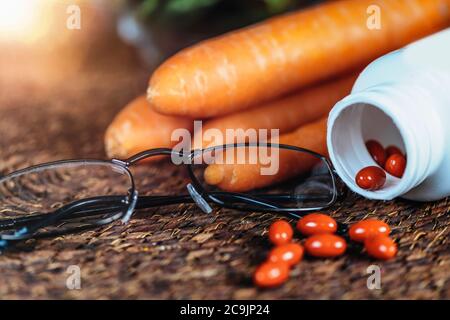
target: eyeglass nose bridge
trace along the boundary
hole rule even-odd
[[[209,204],[190,182],[186,187],[187,189],[189,194],[193,200],[202,211],[208,214],[212,212],[213,210]]]

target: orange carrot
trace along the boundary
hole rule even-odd
[[[149,82],[148,97],[156,111],[164,114],[189,116],[193,118],[202,118],[222,115],[256,105],[292,91],[367,63],[384,54],[450,25],[450,0],[344,0],[325,3],[311,8],[273,18],[258,24],[205,41],[181,51],[170,58],[155,71]],[[378,12],[369,8],[380,8],[380,29],[368,28]]]
[[[172,147],[179,142],[171,140],[171,135],[174,130],[180,128],[185,128],[192,132],[193,121],[189,119],[180,118],[162,115],[153,111],[145,96],[140,96],[129,103],[115,118],[106,131],[105,140],[105,144],[106,152],[109,157],[126,158],[146,149],[164,147]]]
[[[278,160],[278,171],[272,175],[265,175],[261,174],[261,168],[266,166],[265,161],[259,161],[255,164],[248,163],[242,164],[236,164],[220,163],[210,164],[204,171],[204,179],[206,183],[216,186],[223,190],[234,192],[244,192],[268,186],[307,172],[317,163],[317,159],[290,151],[286,151],[280,150]],[[303,126],[291,133],[285,134],[280,136],[280,144],[286,144],[304,148],[326,155],[327,154],[326,137],[326,117],[317,121]],[[264,160],[259,157],[258,160]]]
[[[209,129],[214,129],[220,131],[222,137],[226,137],[226,129],[243,129],[244,131],[248,129],[279,129],[279,135],[293,130],[306,123],[314,121],[326,115],[336,103],[350,93],[352,86],[356,79],[356,75],[351,75],[334,81],[301,91],[301,92],[264,104],[262,106],[217,118],[212,119],[206,122],[202,129],[203,134]],[[223,144],[201,134],[195,135],[194,145],[196,149]],[[226,141],[226,143],[238,142],[235,138],[235,141]]]

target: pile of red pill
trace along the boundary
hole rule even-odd
[[[370,166],[364,168],[357,173],[355,180],[358,186],[363,189],[373,191],[381,189],[384,185],[386,181],[386,175],[385,171],[395,177],[402,178],[406,167],[406,157],[398,147],[394,146],[390,146],[385,149],[378,141],[372,140],[366,141],[366,146],[370,154],[374,160],[379,166]]]
[[[294,243],[292,241],[294,231],[290,224],[282,219],[272,224],[269,229],[269,239],[275,246],[275,248],[271,250],[268,256],[267,261],[260,265],[255,272],[253,278],[256,285],[260,287],[274,287],[280,285],[288,279],[290,267],[291,267],[300,262],[303,257],[304,249],[300,244]]]
[[[305,251],[309,255],[314,257],[331,258],[344,254],[347,248],[347,243],[345,239],[335,234],[338,228],[336,221],[328,215],[321,213],[315,213],[307,215],[298,221],[297,226],[298,231],[305,236],[304,247],[300,244],[292,242],[294,231],[290,224],[283,220],[276,221],[269,227],[269,239],[276,246],[270,252],[266,261],[257,268],[254,274],[254,283],[260,287],[273,287],[281,285],[288,279],[290,268],[301,261]],[[397,252],[397,245],[389,236],[391,230],[385,222],[374,219],[369,219],[357,222],[350,227],[348,234],[348,238],[353,241],[364,244],[365,250],[371,257],[382,260],[388,260],[394,258]]]

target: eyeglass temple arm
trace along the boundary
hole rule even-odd
[[[127,167],[147,158],[160,155],[167,155],[182,156],[182,152],[181,151],[177,151],[169,148],[155,148],[157,149],[152,149],[140,152],[127,159],[124,161],[119,160],[115,159],[112,161],[118,161],[124,163]]]
[[[63,207],[53,213],[58,213],[61,215],[56,219],[62,219],[87,217],[104,213],[108,213],[112,211],[121,209],[124,207],[119,203],[123,200],[123,196],[104,196],[81,200],[81,204],[77,204],[77,208],[73,211],[74,205],[73,203]],[[194,201],[189,194],[176,196],[139,196],[137,202],[136,209],[143,209],[160,206],[188,203],[194,203]],[[210,195],[217,197],[228,198],[230,202],[237,201],[245,201],[251,204],[256,205],[260,204],[266,207],[267,205],[255,199],[267,199],[271,201],[284,200],[288,199],[293,196],[289,194],[273,194],[255,195],[256,198],[249,199],[248,195],[225,192],[211,192]],[[0,230],[6,230],[14,227],[21,226],[34,222],[50,218],[49,213],[36,213],[31,215],[17,218],[3,219],[0,220]]]
[[[64,206],[52,213],[38,213],[27,216],[17,218],[3,219],[0,220],[0,230],[6,230],[11,228],[45,220],[47,224],[65,219],[75,219],[83,217],[87,217],[104,213],[109,213],[115,210],[123,210],[123,206],[120,202],[125,198],[122,196],[103,196],[85,199]],[[135,209],[143,209],[160,206],[187,203],[193,203],[192,198],[188,195],[181,195],[179,196],[139,196]]]
[[[121,202],[124,197],[120,196],[115,196],[107,197],[101,196],[103,197],[93,197],[74,202],[62,207],[55,211],[47,213],[32,213],[26,216],[16,218],[0,219],[0,230],[4,230],[42,219],[49,218],[53,214],[70,213],[76,215],[76,218],[98,214],[101,210],[105,211],[106,208],[113,210],[117,208],[116,204]],[[104,206],[100,208],[97,207],[100,203]],[[79,207],[78,211],[73,209]],[[123,206],[119,207],[123,209]]]

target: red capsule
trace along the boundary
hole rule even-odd
[[[293,229],[289,223],[283,220],[280,220],[273,223],[272,224],[269,228],[269,238],[272,243],[276,245],[280,245],[285,244],[291,242],[293,235]]]
[[[370,140],[366,142],[366,147],[372,157],[377,164],[383,167],[387,158],[385,149],[383,147],[378,141],[372,140]]]
[[[397,253],[397,246],[395,242],[389,237],[385,235],[379,235],[374,237],[369,237],[365,242],[365,248],[367,252],[371,257],[382,260],[387,260],[391,259],[395,257]]]
[[[387,159],[384,169],[390,174],[400,179],[403,175],[406,167],[406,160],[404,156],[399,154],[393,154]]]
[[[363,242],[368,238],[380,235],[388,236],[391,231],[390,227],[384,222],[380,220],[374,219],[366,219],[368,220],[363,220],[356,223],[351,226],[349,230],[349,236],[351,240],[358,242]]]
[[[356,184],[361,188],[367,190],[373,191],[381,189],[384,185],[386,181],[386,175],[384,171],[380,168],[375,166],[370,166],[365,168],[364,168],[357,173],[355,180]]]
[[[346,250],[347,245],[344,239],[338,236],[331,234],[317,234],[319,235],[314,235],[308,238],[305,243],[305,249],[308,254],[312,256],[319,257],[334,257],[342,255]]]
[[[333,218],[328,215],[319,213],[315,213],[313,214],[309,214],[300,219],[297,224],[297,229],[304,235],[308,236],[318,234],[331,233],[335,233],[337,230],[337,223]]]
[[[294,243],[289,243],[273,248],[270,252],[268,257],[268,261],[276,263],[279,262],[286,262],[290,267],[300,262],[303,257],[304,252],[304,248],[300,244]]]
[[[260,287],[275,287],[280,285],[285,282],[288,278],[289,274],[289,264],[282,262],[265,262],[257,268],[254,274],[253,279],[255,284]]]
[[[391,156],[391,155],[398,154],[403,156],[403,153],[398,147],[394,146],[389,146],[386,148],[386,152],[387,158]]]

